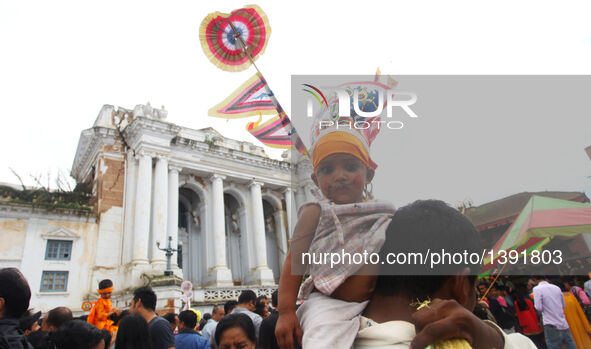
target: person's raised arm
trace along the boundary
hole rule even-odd
[[[285,260],[279,284],[278,297],[278,309],[279,316],[276,327],[275,333],[279,347],[283,349],[293,349],[294,345],[293,340],[295,335],[299,343],[301,343],[302,332],[295,311],[296,302],[299,289],[305,269],[302,259],[302,254],[307,252],[310,244],[319,222],[321,211],[319,205],[307,205],[302,208],[294,232],[292,242]],[[296,263],[291,264],[294,257]]]

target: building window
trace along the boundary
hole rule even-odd
[[[70,260],[71,256],[72,245],[72,241],[54,240],[48,240],[47,245],[45,259],[48,260]]]
[[[68,275],[68,271],[43,271],[42,278],[41,287],[40,292],[65,292],[67,289]]]

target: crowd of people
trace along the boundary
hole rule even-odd
[[[263,336],[271,338],[274,332],[273,320],[277,301],[277,290],[273,294],[271,307],[266,296],[257,296],[253,290],[244,290],[237,300],[228,301],[222,306],[214,306],[211,313],[205,314],[203,323],[199,321],[199,313],[192,309],[160,316],[156,313],[157,295],[150,287],[141,287],[134,290],[129,309],[123,310],[111,308],[109,299],[111,292],[100,293],[102,301],[98,300],[89,315],[74,317],[72,311],[66,307],[57,307],[44,314],[28,310],[31,292],[27,281],[18,269],[14,268],[0,269],[0,349],[111,349],[210,349],[215,348],[226,349],[235,348],[254,349],[259,342],[259,348],[273,348],[272,343],[267,346],[259,338],[259,331],[263,330]],[[109,309],[106,313],[108,317],[103,317],[97,306]],[[104,283],[98,288],[111,290],[112,284],[106,287]],[[96,323],[95,317],[100,318],[98,327],[91,323]]]
[[[591,348],[591,303],[589,295],[591,291],[591,280],[582,281],[587,277],[565,276],[548,276],[538,275],[529,277],[504,277],[493,282],[483,279],[479,281],[478,290],[481,298],[478,313],[481,318],[494,320],[507,333],[519,332],[531,339],[538,348]]]

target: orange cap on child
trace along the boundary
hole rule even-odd
[[[312,153],[312,160],[314,171],[315,171],[319,163],[325,158],[330,155],[338,153],[345,153],[356,157],[365,164],[368,168],[375,169],[377,168],[377,164],[371,160],[368,149],[366,147],[358,137],[348,132],[338,131],[334,132],[331,132],[321,137],[317,142]]]

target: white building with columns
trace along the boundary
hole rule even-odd
[[[42,264],[43,268],[56,269],[45,253],[27,257],[13,251],[9,263],[0,249],[0,264],[21,267],[30,282],[33,293],[32,305],[45,310],[64,303],[78,312],[83,301],[97,299],[96,289],[100,279],[111,278],[115,283],[114,304],[124,308],[134,288],[150,282],[159,294],[159,309],[181,307],[179,281],[190,280],[193,285],[193,306],[210,312],[210,305],[236,298],[242,289],[247,288],[269,295],[276,287],[287,251],[288,241],[295,222],[297,207],[311,198],[309,187],[314,185],[309,178],[310,165],[305,161],[293,166],[286,151],[284,160],[269,159],[262,147],[246,142],[225,138],[212,128],[194,130],[166,122],[166,110],[153,108],[149,105],[137,105],[133,110],[104,105],[92,128],[82,131],[71,173],[77,182],[92,188],[93,214],[85,218],[83,230],[73,223],[61,224],[73,220],[67,213],[51,219],[43,212],[37,212],[38,217],[11,215],[8,209],[0,212],[0,233],[19,220],[23,225],[23,252],[33,246],[44,251],[59,245],[69,246],[71,258],[61,264],[59,270],[66,273],[67,284],[58,283],[58,290],[48,289],[46,273],[29,266]],[[167,261],[165,253],[157,247],[166,247],[169,238],[173,247],[180,250],[172,256],[172,267],[176,280],[162,277]],[[30,229],[31,221],[35,221],[36,229]]]

